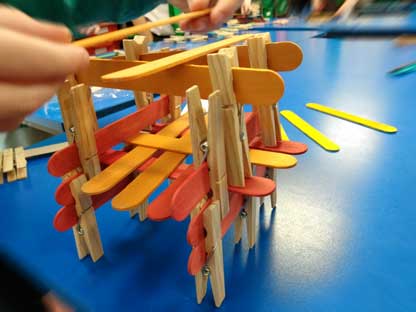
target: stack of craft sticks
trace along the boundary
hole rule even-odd
[[[2,151],[0,149],[0,184],[3,184],[4,180],[4,173],[7,177],[7,181],[10,182],[14,182],[14,181],[27,178],[27,162],[25,156],[23,147],[17,147],[15,148],[9,148]]]

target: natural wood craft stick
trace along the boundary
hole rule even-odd
[[[124,39],[128,36],[149,30],[155,27],[171,24],[184,20],[197,18],[208,14],[211,12],[211,8],[207,9],[183,14],[166,19],[139,25],[100,35],[83,39],[73,42],[73,44],[81,47],[88,48],[106,44],[115,41]]]
[[[26,160],[28,158],[44,155],[53,153],[62,149],[68,146],[68,145],[67,141],[63,143],[59,143],[45,146],[37,148],[34,148],[28,149],[24,151]]]

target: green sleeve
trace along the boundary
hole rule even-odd
[[[100,22],[110,22],[123,23],[145,14],[159,4],[166,1],[160,0],[0,0],[0,3],[5,3],[17,8],[35,18],[41,19],[64,24],[74,30],[77,26],[84,26]]]

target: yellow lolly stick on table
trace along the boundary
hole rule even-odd
[[[199,47],[176,54],[165,57],[154,61],[129,68],[116,72],[105,75],[102,77],[103,81],[126,81],[146,76],[186,63],[204,55],[215,52],[222,48],[229,46],[248,39],[254,35],[249,34],[247,35],[241,35],[230,38]]]
[[[397,132],[397,128],[387,124],[385,124],[370,120],[357,116],[338,110],[320,104],[314,103],[309,103],[305,105],[311,109],[333,116],[355,123],[377,130],[388,133],[393,133]]]
[[[285,130],[282,125],[280,125],[280,129],[282,140],[286,141],[290,141],[290,140]]]
[[[333,142],[323,134],[316,129],[293,112],[288,110],[285,110],[280,112],[283,117],[284,117],[297,128],[326,150],[335,152],[340,150],[339,146]]]

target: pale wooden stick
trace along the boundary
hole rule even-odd
[[[156,27],[175,23],[183,20],[192,19],[206,15],[211,12],[211,8],[207,9],[183,14],[166,19],[130,27],[116,31],[107,33],[100,35],[83,39],[73,42],[74,45],[86,48],[89,48],[123,39],[130,35],[142,32]]]

